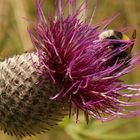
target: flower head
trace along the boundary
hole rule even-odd
[[[82,21],[78,18],[83,9],[82,9],[85,1],[84,0],[80,7],[73,11],[72,10],[72,6],[76,4],[76,0],[67,0],[65,5],[62,6],[61,0],[56,1],[58,6],[56,12],[57,14],[52,17],[44,15],[40,2],[36,0],[36,7],[37,11],[36,24],[32,29],[29,29],[30,36],[32,40],[34,47],[36,48],[40,66],[39,68],[35,66],[37,71],[44,77],[48,80],[50,80],[52,85],[60,85],[60,90],[55,95],[50,96],[50,100],[54,100],[54,103],[58,99],[65,99],[69,102],[70,106],[70,113],[73,107],[76,118],[77,121],[78,117],[78,113],[80,109],[84,112],[87,122],[89,117],[89,116],[93,117],[99,120],[105,121],[119,117],[128,117],[134,115],[139,114],[140,112],[139,110],[133,110],[126,109],[126,107],[139,106],[140,102],[129,102],[129,99],[134,98],[140,96],[139,91],[140,85],[137,84],[133,85],[128,85],[119,79],[122,75],[126,74],[132,70],[138,63],[140,59],[140,55],[137,53],[130,57],[125,57],[121,59],[117,59],[116,56],[132,47],[134,44],[135,39],[123,40],[115,40],[116,43],[119,43],[121,47],[117,47],[116,49],[112,50],[108,48],[115,41],[110,39],[100,40],[99,37],[100,33],[104,31],[110,23],[114,17],[114,16],[109,19],[102,22],[96,25],[92,25],[88,22]],[[67,16],[64,16],[63,10],[67,5],[69,9]],[[40,71],[40,67],[42,68]]]

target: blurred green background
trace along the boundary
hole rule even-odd
[[[12,137],[7,135],[0,131],[0,140],[140,140],[140,116],[134,118],[128,119],[118,119],[110,122],[104,123],[98,122],[100,121],[91,120],[87,126],[81,114],[79,123],[75,124],[73,120],[66,117],[62,123],[51,131],[44,134],[39,135],[31,137],[24,138],[20,138]],[[34,0],[0,0],[0,58],[4,58],[17,54],[22,53],[33,48],[27,32],[27,28],[35,21],[35,7]],[[140,0],[99,0],[95,18],[92,23],[95,23],[100,20],[110,16],[114,13],[120,13],[120,16],[115,19],[109,27],[118,30],[116,29],[127,27],[127,26],[137,30],[137,38],[136,43],[134,47],[133,52],[140,50]],[[132,83],[140,81],[140,66],[134,71],[127,75],[122,78],[128,83]],[[95,0],[88,0],[89,7],[88,16],[90,16],[95,4]],[[47,12],[47,8],[53,8],[53,4],[54,0],[46,0],[45,12]],[[79,5],[82,0],[78,0]],[[132,30],[130,31],[129,35]]]

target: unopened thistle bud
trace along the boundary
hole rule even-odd
[[[69,116],[72,110],[77,122],[79,110],[83,110],[87,123],[90,116],[98,120],[105,121],[111,120],[120,117],[129,117],[135,115],[140,114],[140,110],[134,110],[132,107],[140,106],[140,102],[130,102],[130,99],[140,96],[140,84],[128,85],[118,79],[123,75],[133,70],[140,61],[140,57],[139,53],[131,54],[131,49],[134,44],[135,38],[129,38],[125,36],[119,31],[110,30],[106,32],[106,28],[114,17],[100,23],[100,24],[91,26],[90,22],[85,22],[78,19],[83,7],[83,3],[78,9],[73,8],[73,3],[76,7],[76,0],[67,0],[63,7],[61,5],[61,0],[57,0],[58,7],[53,8],[57,11],[55,17],[45,16],[44,14],[39,0],[36,0],[37,17],[35,26],[28,30],[34,47],[35,47],[36,51],[35,53],[28,53],[10,58],[0,63],[0,69],[1,73],[0,78],[0,125],[2,129],[10,134],[20,135],[20,136],[36,134],[50,128],[67,113],[67,103],[69,106]],[[64,16],[63,9],[68,6],[69,8],[68,16]],[[109,37],[105,35],[109,32]]]
[[[44,78],[38,74],[33,66],[32,61],[33,58],[34,62],[34,65],[38,66],[38,58],[35,54],[31,53],[33,54],[25,53],[27,54],[17,55],[4,61],[0,63],[0,119],[0,128],[9,134],[18,136],[35,135],[36,133],[40,133],[50,129],[60,121],[67,113],[67,106],[64,107],[63,103],[61,100],[57,100],[57,102],[52,101],[48,98],[53,95],[57,93],[59,89],[58,85],[53,86],[50,82],[48,78],[48,80]],[[32,58],[31,57],[32,54]]]

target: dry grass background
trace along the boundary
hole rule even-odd
[[[0,132],[0,140],[65,140],[73,140],[71,139],[78,140],[106,140],[104,139],[111,140],[140,140],[140,117],[136,117],[131,119],[125,120],[119,119],[112,122],[107,123],[103,124],[99,122],[95,121],[91,121],[89,126],[86,126],[82,119],[81,120],[79,125],[75,125],[72,121],[66,118],[64,122],[56,128],[50,132],[45,134],[34,137],[28,138],[22,138],[24,139],[8,136],[2,132]],[[4,58],[17,54],[21,53],[32,48],[32,45],[27,32],[27,27],[34,21],[35,17],[35,7],[34,0],[0,0],[0,58]],[[110,28],[117,29],[121,27],[131,26],[137,30],[137,38],[136,43],[133,50],[134,52],[140,49],[140,2],[139,0],[99,0],[98,8],[97,9],[95,19],[93,20],[93,24],[98,21],[102,19],[110,16],[114,13],[119,12],[120,16],[111,24]],[[138,69],[123,78],[129,83],[136,82],[140,81],[140,66]],[[95,0],[89,0],[89,16],[94,8]],[[47,0],[46,9],[52,6],[53,0]],[[81,0],[77,2],[81,3]]]

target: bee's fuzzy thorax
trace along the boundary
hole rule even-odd
[[[114,35],[114,33],[115,31],[111,29],[107,30],[106,30],[100,33],[99,38],[101,40],[103,40],[107,38],[108,37],[112,37],[110,36]]]

